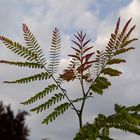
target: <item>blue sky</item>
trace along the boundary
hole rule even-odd
[[[102,19],[102,18],[106,18],[106,16],[107,16],[111,13],[117,13],[118,11],[119,10],[123,7],[129,5],[127,4],[131,2],[131,0],[112,0],[114,1],[106,0],[98,0],[98,2],[100,6],[99,18]]]
[[[140,0],[23,0],[0,0],[0,35],[3,35],[17,41],[23,42],[22,33],[22,23],[26,23],[35,35],[42,47],[42,48],[46,53],[46,57],[48,57],[50,43],[52,30],[56,27],[60,29],[62,41],[62,50],[60,70],[66,67],[68,60],[67,53],[71,51],[71,40],[75,32],[82,30],[88,33],[88,36],[90,36],[95,47],[99,49],[104,49],[111,32],[113,31],[114,25],[118,18],[121,17],[122,24],[132,17],[133,19],[132,23],[137,25],[134,35],[133,36],[140,38],[140,16],[139,12],[140,6]],[[113,104],[118,103],[124,105],[134,105],[140,103],[140,85],[140,74],[139,76],[140,67],[139,63],[140,57],[140,47],[139,49],[140,40],[133,44],[137,49],[131,53],[129,53],[124,56],[128,61],[128,63],[118,67],[125,73],[119,78],[112,80],[113,86],[102,96],[96,96],[91,102],[86,105],[86,110],[84,116],[84,121],[93,121],[93,117],[100,113],[104,113],[109,114],[113,112]],[[68,112],[51,124],[47,126],[41,124],[42,119],[46,116],[46,112],[39,114],[32,113],[27,119],[27,123],[31,130],[29,140],[40,140],[44,137],[50,137],[51,140],[71,140],[78,130],[78,125],[76,115],[71,111]],[[31,107],[23,107],[20,103],[40,90],[45,86],[44,82],[40,84],[35,83],[27,86],[25,85],[5,85],[1,81],[15,79],[31,73],[31,72],[24,69],[19,69],[4,65],[0,65],[0,99],[4,101],[5,105],[10,103],[15,112],[19,109],[29,110]],[[112,132],[113,139],[134,140],[140,139],[135,135],[120,132],[113,129]],[[0,42],[0,59],[6,59],[15,60],[20,58],[15,55],[12,55]],[[65,87],[73,93],[80,91],[74,84]]]

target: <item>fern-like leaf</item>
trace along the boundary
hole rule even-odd
[[[130,44],[131,43],[139,39],[136,38],[132,38],[134,39],[124,40],[126,41],[121,44],[121,48],[123,48]]]
[[[71,48],[76,52],[73,54],[67,55],[70,56],[72,58],[71,62],[67,68],[68,69],[65,69],[63,74],[59,76],[61,77],[59,78],[63,78],[61,79],[68,81],[73,80],[77,78],[78,79],[82,78],[83,79],[88,83],[92,81],[92,77],[90,75],[90,69],[93,63],[97,61],[95,60],[93,60],[93,55],[96,53],[90,50],[94,47],[93,46],[89,46],[89,41],[90,43],[91,39],[87,39],[86,37],[86,33],[83,33],[82,31],[75,34],[74,35],[76,39],[77,40],[72,40],[72,41],[74,44],[76,46]]]
[[[122,48],[118,50],[116,50],[116,53],[115,51],[114,56],[117,55],[124,53],[131,50],[136,49],[134,47],[131,47],[127,48]]]
[[[111,76],[118,76],[123,73],[115,69],[111,68],[107,67],[109,68],[104,68],[102,71],[103,74]]]
[[[116,64],[123,63],[127,62],[123,59],[115,58],[110,60],[106,63],[109,65]]]
[[[103,94],[103,90],[109,88],[107,87],[111,86],[111,84],[108,80],[107,78],[103,77],[98,77],[95,82],[91,85],[91,90],[99,94]]]
[[[42,65],[38,64],[39,63],[29,62],[17,62],[4,60],[0,60],[0,63],[9,64],[9,65],[13,65],[21,67],[35,68],[42,68]]]
[[[56,73],[58,68],[59,62],[60,51],[61,47],[60,48],[61,43],[60,32],[59,34],[59,29],[55,28],[53,32],[51,45],[50,52],[50,63],[48,67],[48,72],[49,70],[50,74],[52,74]]]
[[[35,96],[31,97],[26,101],[21,103],[21,104],[26,105],[32,104],[33,103],[37,101],[37,100],[41,100],[40,99],[45,97],[45,96],[53,91],[58,89],[58,86],[54,84],[53,84],[51,85],[50,85],[47,87],[42,91],[36,94]]]
[[[14,42],[11,40],[2,36],[0,36],[0,40],[4,43],[6,47],[16,54],[26,59],[27,60],[31,61],[32,62],[36,61],[37,57],[37,55],[33,52],[27,48],[23,46],[16,42]]]
[[[104,137],[108,138],[109,136],[109,128],[105,127],[103,128],[102,128],[101,132],[101,136]],[[105,140],[109,140],[111,139],[107,139]]]
[[[40,64],[45,65],[46,64],[46,60],[40,47],[37,41],[34,36],[31,32],[27,25],[26,24],[23,24],[22,28],[23,26],[23,31],[25,42],[28,47],[29,50],[33,52],[37,55],[37,60]]]
[[[119,31],[120,22],[120,18],[119,18],[117,23],[116,26],[115,32],[111,34],[111,37],[108,43],[108,47],[107,45],[105,52],[106,50],[106,55],[110,56],[111,58],[113,54],[114,55],[115,52],[125,47],[129,44],[138,39],[136,38],[130,39],[130,36],[131,32],[135,29],[135,25],[129,29],[128,28],[129,25],[131,21],[131,19],[127,21],[122,30],[123,31]]]
[[[131,43],[136,40],[138,40],[135,38],[131,39],[130,36],[131,32],[135,29],[135,25],[129,29],[128,28],[129,25],[131,21],[131,19],[127,21],[122,30],[120,32],[120,18],[119,18],[116,25],[114,33],[111,33],[111,36],[107,45],[105,51],[99,52],[101,51],[97,51],[96,60],[94,69],[95,79],[96,81],[96,77],[102,72],[111,76],[118,76],[122,73],[117,70],[110,68],[106,68],[107,64],[108,65],[117,64],[123,62],[125,62],[125,60],[120,58],[121,59],[115,58],[114,58],[115,56],[133,49],[135,48],[131,47],[127,48],[127,45]],[[102,69],[104,69],[105,67],[105,70]]]
[[[129,111],[134,111],[138,112],[139,111],[140,113],[140,104],[139,104],[135,106],[127,107],[128,112]]]
[[[57,103],[63,99],[64,99],[65,96],[61,93],[57,93],[59,94],[55,94],[55,95],[50,98],[52,99],[50,99],[46,102],[30,110],[31,111],[36,111],[38,113],[43,111],[44,109],[45,111],[47,107],[49,109],[52,105]]]
[[[140,131],[139,127],[137,127],[133,125],[127,124],[129,125],[125,124],[126,125],[122,124],[123,125],[117,124],[115,124],[111,126],[115,127],[114,128],[122,130],[126,132],[134,133],[135,134],[140,135]]]
[[[105,116],[104,114],[99,114],[97,118],[96,117],[93,124],[91,124],[87,123],[80,131],[76,136],[74,140],[80,140],[83,138],[88,138],[88,140],[95,140],[98,138],[102,140],[113,140],[113,139],[109,137],[109,132],[111,128],[114,128],[119,129],[126,132],[127,131],[135,134],[140,135],[140,113],[139,115],[140,109],[140,105],[132,106],[128,107],[117,105],[115,105],[115,113],[109,116]]]
[[[106,60],[106,57],[104,51],[101,51],[97,50],[96,59],[95,57],[96,62],[94,64],[93,74],[95,78],[93,79],[97,79],[96,78],[100,73],[105,64]]]
[[[50,124],[48,123],[54,121],[57,117],[64,113],[65,111],[69,109],[70,105],[67,101],[66,103],[64,103],[58,106],[54,109],[54,112],[53,112],[46,117],[43,121],[42,123],[46,124],[46,125]]]
[[[46,80],[51,77],[49,75],[47,72],[41,72],[43,73],[35,74],[35,75],[23,78],[13,81],[4,81],[4,83],[9,83],[14,84],[15,83],[22,84],[32,82],[39,80]]]

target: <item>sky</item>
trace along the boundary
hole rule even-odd
[[[114,26],[118,18],[121,17],[121,23],[123,24],[132,17],[132,25],[136,23],[136,28],[132,36],[140,39],[140,16],[139,12],[140,6],[140,0],[23,0],[0,0],[0,35],[5,36],[17,41],[24,43],[22,33],[22,24],[26,23],[29,27],[36,37],[45,53],[45,54],[48,59],[49,49],[51,38],[52,30],[56,27],[60,28],[62,43],[62,51],[60,65],[60,71],[67,66],[68,60],[67,54],[71,52],[71,41],[75,32],[82,30],[87,33],[91,39],[96,49],[104,49],[110,36],[110,33],[113,32]],[[133,51],[124,55],[127,61],[127,63],[118,67],[124,73],[118,78],[112,78],[112,86],[101,96],[97,95],[85,105],[84,122],[92,122],[95,116],[100,113],[110,114],[113,113],[113,108],[115,103],[123,105],[136,105],[140,103],[140,73],[139,75],[140,67],[139,61],[140,59],[140,42],[139,40],[132,44],[136,49]],[[47,126],[41,124],[41,121],[48,115],[48,111],[44,112],[40,114],[32,113],[27,117],[26,122],[31,131],[29,140],[39,140],[48,137],[52,140],[71,140],[78,130],[78,121],[73,111],[69,110],[63,115]],[[27,69],[22,69],[15,67],[0,64],[0,98],[6,105],[11,104],[11,106],[16,113],[19,109],[29,111],[31,106],[22,106],[20,103],[41,90],[46,84],[45,82],[29,84],[27,85],[8,85],[3,83],[4,80],[10,80],[29,75],[35,71],[30,71]],[[115,140],[119,139],[128,140],[138,140],[140,137],[132,134],[126,133],[113,129],[112,128],[111,135]],[[13,54],[0,43],[0,60],[20,60],[20,58]],[[65,88],[71,93],[70,96],[75,98],[75,94],[80,90],[76,84],[77,83],[71,83]]]

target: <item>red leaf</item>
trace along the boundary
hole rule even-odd
[[[85,40],[86,33],[82,36],[81,40],[83,43],[84,38]]]
[[[118,34],[119,27],[120,25],[120,16],[117,22],[115,30],[115,34]]]
[[[5,40],[5,37],[1,36],[0,35],[0,40],[3,41]]]
[[[86,41],[83,45],[84,48],[91,40],[92,39],[90,39]]]
[[[89,61],[84,63],[84,65],[87,65],[98,61],[96,60],[92,60],[94,61]]]
[[[131,17],[126,23],[122,31],[122,33],[126,33],[125,32],[128,26],[132,19]]]
[[[0,60],[0,63],[6,63],[8,62],[4,60]]]
[[[124,42],[129,36],[133,30],[134,30],[136,26],[135,25],[132,27],[131,28],[127,34],[126,35],[122,42]]]
[[[60,73],[60,78],[62,78],[62,79],[67,81],[74,80],[75,79],[75,75],[73,70],[71,69],[65,69],[63,74],[61,75]]]
[[[82,30],[79,34],[79,31],[77,34],[79,35],[75,35],[74,33],[74,35],[81,44],[82,44],[83,40],[85,39],[86,33],[83,35]]]
[[[90,47],[89,47],[83,50],[83,54],[84,53],[91,49],[92,48],[94,47],[92,46]]]
[[[85,66],[83,70],[83,71],[86,70],[92,66],[91,64],[86,66]]]
[[[77,73],[82,73],[84,69],[84,65],[83,64],[81,65],[75,70],[79,72]]]
[[[116,35],[115,34],[111,34],[111,37],[114,41],[116,39]]]
[[[71,41],[75,44],[81,49],[82,46],[75,41],[73,40]]]
[[[86,62],[90,59],[93,54],[95,54],[95,52],[88,54],[82,57],[84,58],[81,59],[85,59]]]
[[[27,25],[26,24],[22,24],[23,32],[25,33],[29,31],[29,29]]]
[[[54,30],[56,33],[59,32],[59,30],[56,26]]]
[[[80,53],[81,51],[80,50],[73,47],[71,48],[73,49],[77,52]]]
[[[82,38],[83,34],[81,29],[81,32],[79,32],[81,33],[77,32],[80,38]]]
[[[74,35],[77,39],[80,43],[81,41],[80,37],[74,34]]]
[[[78,58],[76,59],[80,60],[80,57],[76,55],[67,55],[74,58]]]

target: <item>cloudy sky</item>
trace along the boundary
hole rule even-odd
[[[71,40],[73,37],[73,33],[82,30],[86,32],[91,37],[95,47],[98,49],[104,49],[110,35],[118,18],[121,17],[122,24],[132,17],[133,19],[132,24],[136,24],[136,28],[133,34],[134,37],[140,38],[140,16],[139,12],[140,6],[140,0],[23,0],[0,0],[0,35],[3,35],[17,41],[23,42],[21,26],[22,28],[22,23],[26,23],[35,35],[48,58],[48,55],[51,37],[51,31],[56,27],[60,28],[62,41],[62,50],[60,70],[66,66],[68,58],[67,53],[71,51]],[[136,49],[130,53],[129,53],[124,56],[128,62],[124,65],[118,67],[124,72],[119,78],[112,79],[112,87],[109,88],[103,96],[95,95],[94,99],[87,103],[84,116],[84,122],[92,122],[94,117],[99,113],[109,114],[113,112],[113,107],[115,103],[126,105],[135,105],[140,103],[140,73],[139,75],[140,68],[139,59],[140,61],[140,40],[132,44]],[[29,140],[40,140],[43,138],[48,137],[52,140],[71,140],[78,130],[78,124],[76,116],[73,111],[70,110],[54,122],[46,126],[41,124],[42,119],[49,113],[45,112],[41,114],[30,113],[30,115],[27,119],[26,122],[31,130]],[[46,83],[35,83],[27,85],[11,85],[3,84],[2,81],[7,80],[12,80],[27,75],[28,75],[32,72],[27,69],[21,69],[0,64],[0,98],[6,104],[10,103],[15,112],[19,109],[24,109],[28,111],[30,107],[25,107],[19,104],[37,92],[42,90]],[[133,140],[138,140],[140,137],[135,135],[121,132],[113,129],[111,134],[114,139]],[[0,43],[0,59],[18,60],[19,58],[8,50]],[[71,93],[76,94],[79,90],[74,83],[65,88]]]

